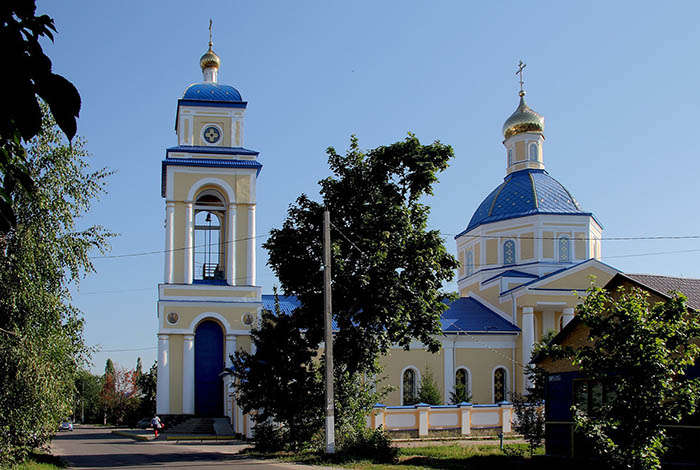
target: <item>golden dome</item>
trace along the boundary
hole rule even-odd
[[[524,98],[525,92],[520,90],[520,102],[518,107],[515,111],[505,122],[502,129],[505,139],[507,139],[518,134],[527,132],[542,133],[544,129],[544,117],[540,115],[529,107],[526,103]]]
[[[220,64],[220,60],[218,56],[213,52],[212,48],[213,44],[210,41],[208,50],[200,59],[200,65],[203,70],[209,67],[214,67],[219,68]]]

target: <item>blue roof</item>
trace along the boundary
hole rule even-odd
[[[161,196],[166,198],[166,172],[167,166],[180,166],[203,167],[228,168],[253,168],[257,170],[256,175],[259,174],[262,168],[262,164],[255,160],[216,159],[198,158],[166,158],[162,163],[161,186]]]
[[[166,149],[166,157],[168,152],[198,153],[203,154],[214,154],[235,155],[258,156],[259,152],[241,147],[230,147],[208,146],[174,146]]]
[[[449,304],[449,308],[443,314],[441,318],[442,330],[447,333],[456,333],[464,331],[471,333],[516,333],[521,330],[478,301],[470,297],[460,298]],[[278,295],[280,308],[284,314],[289,314],[300,305],[299,300],[294,296],[286,296]],[[263,308],[275,312],[274,295],[262,295]],[[337,331],[337,323],[333,321],[332,330]]]
[[[583,211],[571,193],[545,171],[540,169],[527,169],[509,174],[504,178],[504,182],[491,192],[481,203],[472,217],[466,229],[455,237],[456,238],[483,224],[514,218],[538,214],[586,215],[592,217],[592,213]]]
[[[441,318],[442,330],[446,333],[457,333],[461,332],[478,333],[502,333],[511,334],[519,332],[520,329],[486,306],[477,300],[471,297],[462,297],[448,304],[448,308],[443,314]]]
[[[296,308],[300,305],[299,300],[294,296],[288,296],[278,295],[280,309],[284,314],[289,315]],[[263,308],[272,312],[275,312],[275,295],[262,295]]]
[[[208,83],[196,83],[189,86],[185,91],[181,99],[184,100],[207,101],[230,102],[242,103],[242,98],[239,92],[233,86],[207,82]]]
[[[483,281],[482,284],[484,284],[498,278],[503,277],[529,278],[530,279],[538,278],[538,276],[533,274],[528,273],[521,271],[509,269],[505,271]]]

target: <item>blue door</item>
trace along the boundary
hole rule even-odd
[[[221,328],[215,321],[204,321],[197,328],[195,334],[195,415],[206,417],[216,417],[223,416],[223,380],[219,375],[224,369],[223,333]]]

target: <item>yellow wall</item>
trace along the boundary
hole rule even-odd
[[[512,349],[465,349],[455,348],[455,368],[461,366],[465,366],[469,368],[471,373],[472,395],[472,402],[476,404],[483,404],[492,403],[492,370],[497,366],[504,366],[508,372],[508,390],[511,391],[512,385]]]
[[[208,117],[210,116],[194,116],[194,139],[195,145],[210,145],[201,139],[201,131],[204,126],[208,124],[217,124],[223,130],[223,137],[217,145],[230,147],[232,146],[231,133],[231,118],[224,116]]]
[[[179,317],[178,321],[174,326],[165,321],[164,324],[164,329],[178,329],[189,328],[196,317],[201,314],[209,312],[217,313],[226,319],[231,329],[238,330],[247,330],[252,327],[242,324],[242,318],[243,314],[248,312],[257,317],[257,310],[253,307],[233,307],[227,306],[219,308],[208,306],[166,306],[164,310],[164,315],[173,312],[177,313]],[[196,294],[191,296],[196,299]]]
[[[521,257],[523,260],[534,259],[534,232],[529,232],[521,235],[520,244],[520,249]]]
[[[480,251],[481,243],[477,243],[474,247],[474,265],[475,271],[478,270],[481,265],[480,263],[481,261],[481,255]]]
[[[487,265],[496,265],[498,262],[498,239],[486,239],[486,261]]]
[[[520,141],[515,143],[515,161],[522,161],[526,160],[525,143],[524,141]]]
[[[542,246],[543,252],[543,258],[554,258],[554,239],[553,241],[554,233],[551,231],[544,231],[543,234]]]
[[[409,351],[392,349],[384,356],[379,360],[384,370],[380,377],[387,377],[381,383],[381,385],[389,385],[395,388],[385,399],[385,404],[390,405],[401,405],[401,399],[400,392],[401,388],[402,372],[405,367],[412,366],[418,369],[421,378],[428,366],[443,396],[444,382],[444,369],[443,358],[444,350],[434,354],[424,350],[411,350]]]
[[[175,414],[182,413],[182,400],[183,378],[182,370],[183,358],[184,339],[183,335],[169,335],[170,385],[170,413]]]
[[[465,272],[465,258],[464,251],[460,250],[458,255],[459,265],[459,277],[464,276]]]
[[[582,232],[575,232],[575,255],[577,259],[582,259],[586,258],[586,241],[585,243],[586,234]]]

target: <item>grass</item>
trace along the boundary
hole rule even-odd
[[[64,464],[58,457],[42,452],[33,452],[26,462],[14,468],[16,470],[59,470],[65,468]]]
[[[399,462],[394,464],[383,464],[339,454],[329,456],[312,452],[261,454],[252,450],[247,452],[251,457],[279,459],[283,461],[314,465],[338,466],[358,470],[490,470],[504,468],[511,470],[522,469],[527,470],[531,469],[544,470],[555,469],[559,470],[564,466],[569,470],[577,470],[591,467],[578,462],[544,456],[544,448],[539,448],[531,458],[526,443],[517,445],[507,445],[503,451],[496,445],[480,445],[466,446],[454,445],[408,448],[401,448],[399,454]]]

